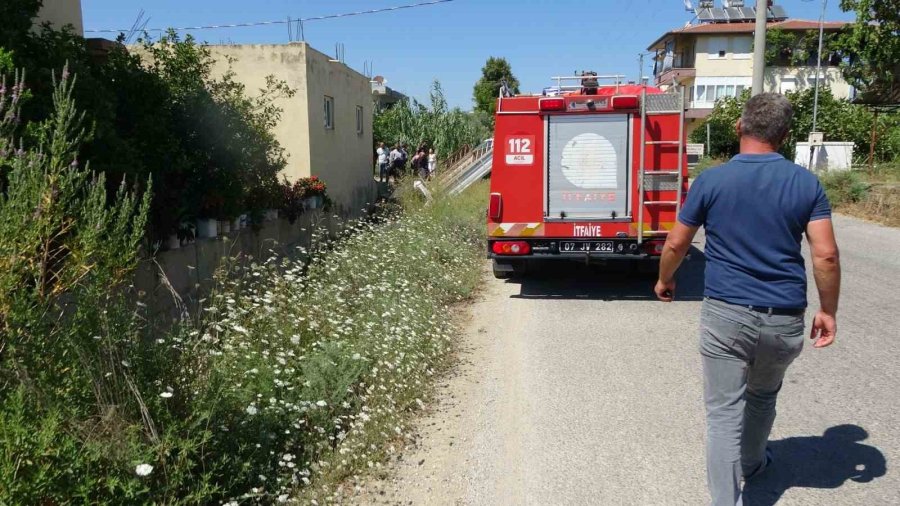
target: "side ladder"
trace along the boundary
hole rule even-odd
[[[652,230],[644,231],[644,211],[646,206],[675,206],[676,220],[681,207],[683,182],[684,156],[684,134],[685,112],[684,108],[685,90],[684,86],[678,86],[679,91],[675,93],[653,94],[649,96],[646,92],[646,87],[642,88],[640,110],[640,141],[639,166],[638,245],[643,243],[645,234],[655,236],[668,234],[668,230]],[[675,114],[679,114],[679,129],[678,140],[646,140],[647,120],[648,116]],[[678,145],[678,157],[677,168],[673,170],[657,169],[647,171],[645,158],[647,147],[656,145]],[[676,176],[677,183],[675,188],[676,196],[675,201],[645,201],[645,179],[660,176]],[[657,189],[661,189],[661,185],[656,185]]]

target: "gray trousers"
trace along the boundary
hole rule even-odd
[[[741,506],[741,479],[759,474],[765,470],[767,441],[776,415],[775,405],[786,369],[803,348],[804,315],[774,315],[752,311],[748,308],[707,298],[703,303],[701,314],[700,343],[704,374],[704,395],[707,418],[707,465],[708,485],[714,506]]]

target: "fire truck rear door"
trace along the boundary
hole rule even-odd
[[[629,116],[625,114],[594,114],[576,116],[548,115],[546,195],[546,219],[601,220],[627,217],[629,213],[629,187],[631,183],[629,175]]]

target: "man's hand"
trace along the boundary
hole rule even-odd
[[[685,225],[677,221],[675,225],[668,235],[660,258],[659,279],[654,290],[660,301],[672,303],[676,285],[674,279],[676,271],[690,248],[692,239],[699,228]]]
[[[836,335],[836,320],[834,316],[820,310],[815,316],[812,325],[810,339],[815,339],[814,348],[823,348],[829,346],[834,342]]]
[[[664,282],[659,279],[654,289],[654,290],[659,300],[663,302],[673,302],[676,285],[674,278],[668,282]]]

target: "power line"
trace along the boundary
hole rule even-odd
[[[432,0],[424,2],[353,12],[326,15],[296,19],[292,22],[299,23],[364,15],[435,5],[455,1],[453,0]],[[216,25],[198,26],[174,28],[151,28],[143,30],[149,32],[163,32],[171,29],[178,31],[249,27],[273,25],[285,24],[289,24],[292,20],[284,20],[278,20]],[[115,33],[128,32],[130,29],[85,29],[84,33]]]

